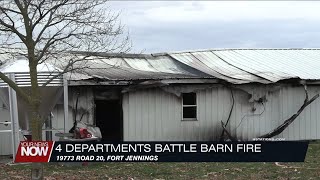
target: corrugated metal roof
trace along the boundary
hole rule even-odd
[[[266,83],[271,83],[286,79],[297,78],[308,80],[320,80],[320,49],[220,49],[218,50],[208,50],[185,52],[171,53],[167,54],[176,60],[201,71],[215,76],[215,73],[220,73],[215,77],[234,83],[240,84],[244,81]]]
[[[131,80],[154,79],[193,78],[199,78],[198,74],[193,73],[186,70],[177,64],[173,59],[168,56],[154,57],[150,56],[151,57],[122,58],[124,57],[106,58],[99,58],[99,60],[95,60],[88,62],[90,64],[88,69],[84,69],[79,72],[87,75],[87,79],[94,78],[98,78],[108,80]],[[70,80],[79,80],[84,78],[78,78],[81,76],[75,76]]]
[[[104,80],[133,80],[156,79],[205,78],[215,78],[224,80],[235,84],[239,84],[255,82],[264,83],[273,83],[285,79],[298,78],[308,80],[320,80],[320,49],[212,49],[210,50],[204,50],[180,52],[151,54],[129,54],[80,52],[76,52],[79,56],[86,55],[90,55],[91,60],[86,65],[91,68],[86,69],[82,69],[68,78],[71,80],[83,80],[97,78]],[[63,63],[67,62],[68,56],[63,56],[62,60],[55,65],[62,69]],[[1,54],[1,60],[6,56]]]
[[[25,72],[29,72],[29,65],[27,60],[25,59],[19,59],[12,62],[7,63],[0,68],[2,69],[0,69],[2,73],[15,73],[20,72],[18,73]],[[58,72],[62,70],[58,69],[52,65],[47,63],[42,63],[37,66],[37,71],[40,72]]]
[[[184,69],[182,65],[168,56],[159,56],[155,57],[150,54],[141,54],[105,53],[83,52],[74,52],[70,53],[67,53],[55,59],[48,59],[45,63],[39,64],[39,67],[51,65],[58,69],[64,69],[70,59],[80,59],[86,57],[85,61],[76,63],[74,67],[79,69],[69,74],[69,80],[84,80],[96,78],[103,80],[136,80],[159,79],[199,78],[199,74]],[[17,55],[22,54],[20,49],[11,49],[7,50],[0,49],[0,61],[7,63],[0,67],[1,72],[7,72],[8,66],[15,72],[28,72],[29,70],[27,62],[23,61],[25,63],[18,62],[20,57]],[[15,59],[10,56],[11,53],[16,53]],[[88,68],[81,68],[82,66]],[[13,64],[15,65],[13,70]]]

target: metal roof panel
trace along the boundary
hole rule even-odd
[[[227,81],[236,84],[240,84],[253,82],[266,83],[273,83],[285,79],[298,78],[308,80],[320,80],[320,49],[211,49],[207,50],[192,51],[169,53],[147,54],[140,55],[138,54],[126,54],[90,53],[81,52],[78,56],[90,55],[91,60],[84,64],[90,68],[82,69],[69,76],[69,80],[82,80],[96,78],[107,80],[129,80],[152,79],[168,79],[191,78],[215,78]],[[61,69],[65,66],[71,56],[71,52],[69,58],[67,54],[56,60],[50,60],[46,62],[51,64]],[[2,62],[8,60],[12,63],[11,57],[3,53],[0,56]],[[6,64],[1,67],[1,69],[8,67]],[[9,53],[16,50],[12,49],[7,51]],[[78,66],[84,65],[79,62]]]

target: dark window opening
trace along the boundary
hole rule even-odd
[[[196,93],[183,93],[183,105],[196,105]]]
[[[196,120],[197,118],[197,108],[196,97],[196,93],[183,93],[182,96],[182,106],[183,120]]]
[[[96,107],[96,125],[100,128],[102,136],[102,140],[111,141],[122,141],[122,135],[123,131],[122,127],[121,106],[120,100],[97,100],[95,101]]]

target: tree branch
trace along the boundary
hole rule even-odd
[[[36,26],[50,13],[50,17],[48,21],[46,26],[45,27],[50,24],[50,23],[52,16],[56,10],[60,7],[64,5],[66,5],[69,0],[65,0],[60,3],[55,5],[48,10],[46,11],[48,12],[42,13],[41,12],[41,7],[44,3],[44,1],[42,1],[39,5],[35,5],[39,11],[40,16],[32,25],[32,30],[35,29]],[[43,32],[45,29],[44,27]]]
[[[25,102],[30,103],[31,101],[30,97],[19,87],[18,87],[16,83],[15,83],[9,78],[4,74],[1,71],[0,74],[0,79],[1,79],[6,83],[12,88],[13,88],[20,97],[22,97]]]
[[[82,69],[90,68],[86,66],[76,67],[74,67],[75,63],[80,62],[82,62],[88,57],[90,56],[83,56],[85,57],[73,60],[69,60],[68,64],[64,66],[64,67],[63,71],[59,72],[57,72],[59,73],[53,76],[45,82],[42,86],[43,87],[45,87],[46,86],[56,78],[66,73]],[[85,60],[88,61],[90,60]]]
[[[288,119],[284,121],[285,122],[273,130],[268,133],[261,136],[258,138],[270,138],[280,134],[281,133],[299,116],[304,109],[319,97],[319,94],[317,94],[314,96],[309,100],[308,98],[308,94],[307,89],[305,84],[304,88],[305,92],[305,96],[306,96],[303,104],[297,112]]]
[[[222,122],[224,121],[221,121],[222,129],[223,127],[223,132],[226,133],[227,137],[232,141],[239,141],[237,139],[232,136],[226,128],[226,125]]]
[[[220,136],[220,141],[222,141],[223,140],[226,129],[226,127],[228,124],[230,120],[231,116],[234,106],[234,97],[232,89],[230,89],[232,100],[232,105],[229,113],[228,118],[224,126],[223,125],[223,129],[222,132]]]
[[[19,37],[22,42],[25,42],[25,36],[16,29],[14,25],[11,25],[7,23],[2,19],[0,19],[0,25],[1,25],[8,29],[8,30],[5,31],[10,31],[14,33]],[[4,14],[4,11],[2,7],[0,7],[0,12],[1,10]]]

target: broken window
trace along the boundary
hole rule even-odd
[[[196,93],[183,93],[182,96],[182,111],[183,119],[181,120],[196,120],[197,118],[197,110],[196,97]]]

